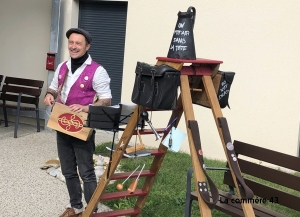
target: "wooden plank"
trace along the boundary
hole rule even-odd
[[[257,146],[238,141],[234,141],[235,152],[241,155],[247,156],[252,158],[266,162],[273,164],[293,170],[300,172],[300,158],[282,153]]]
[[[77,138],[82,140],[87,141],[91,135],[93,131],[93,128],[83,127],[88,114],[84,112],[72,112],[68,106],[59,103],[55,103],[52,109],[52,111],[47,124],[47,127]],[[66,116],[70,116],[70,118],[68,117]]]
[[[300,191],[300,184],[299,186],[300,181],[300,177],[293,175],[293,174],[278,170],[277,168],[275,169],[258,164],[241,159],[238,160],[240,168],[243,173],[257,177],[273,183],[278,184],[297,191]]]
[[[201,58],[197,58],[194,60],[183,59],[179,59],[164,57],[157,57],[155,58],[159,61],[164,61],[174,63],[187,63],[204,64],[208,64],[212,65],[215,64],[219,64],[223,63],[223,61],[217,60],[213,60]]]
[[[40,96],[41,92],[41,89],[33,88],[30,87],[16,86],[4,84],[2,88],[2,92],[19,93],[20,93],[32,96],[36,96],[36,97]]]
[[[230,169],[232,172],[232,168],[230,164],[229,157],[226,150],[226,145],[223,136],[222,129],[219,127],[218,118],[223,117],[222,113],[217,97],[212,80],[213,79],[209,76],[202,76],[202,80],[209,100],[210,105],[215,121],[223,147]],[[244,203],[243,205],[242,203],[243,210],[246,217],[250,217],[255,216],[254,213],[252,205]],[[234,173],[231,173],[234,183],[236,187],[238,186]],[[241,194],[240,193],[239,189],[240,188],[236,188],[239,196],[239,198],[241,198]]]
[[[200,195],[199,190],[198,182],[204,182],[206,181],[205,176],[203,172],[203,168],[200,165],[194,143],[191,130],[188,126],[188,121],[191,120],[195,120],[193,108],[192,101],[190,93],[190,89],[188,77],[187,75],[181,75],[180,79],[181,83],[180,86],[182,97],[182,102],[184,113],[185,119],[188,138],[190,151],[194,173],[195,187],[196,185],[198,196],[198,202],[200,210],[200,215],[204,217],[207,217],[212,216],[210,208],[207,205]]]
[[[6,76],[8,77],[5,77],[4,83],[9,84],[13,84],[26,86],[30,86],[34,87],[41,88],[43,87],[44,81],[37,80],[31,79],[20,78],[12,77]]]
[[[118,210],[105,212],[97,213],[93,214],[92,217],[113,217],[128,216],[135,215],[140,213],[140,211],[132,208],[130,209]]]
[[[100,201],[113,200],[121,198],[135,197],[136,196],[145,195],[149,193],[140,189],[136,189],[133,193],[129,193],[128,191],[117,192],[107,193],[102,194],[99,200]]]
[[[36,105],[38,105],[39,100],[40,99],[36,97],[24,96],[22,95],[21,99],[21,103]],[[12,102],[18,102],[18,95],[6,93],[2,93],[0,97],[1,100]]]
[[[195,67],[187,66],[183,66],[180,72],[181,72],[181,75],[194,75],[192,76],[197,75],[197,76],[201,75],[210,75],[210,76],[212,75],[211,68],[208,66],[193,66]],[[194,70],[195,68],[195,72]]]
[[[144,130],[139,130],[140,135],[150,134],[154,134],[152,130],[153,129],[142,129]],[[159,135],[160,134],[163,133],[163,132],[165,128],[155,128],[155,129]],[[133,135],[137,135],[137,131],[135,130],[134,129]]]
[[[143,150],[145,149],[145,145],[143,144],[139,144],[126,148],[126,152],[127,154],[130,153],[138,151]]]

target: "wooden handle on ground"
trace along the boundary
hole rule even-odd
[[[137,180],[134,180],[128,188],[127,190],[130,194],[134,193],[134,192],[136,189],[138,182]]]

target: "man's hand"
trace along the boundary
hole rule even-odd
[[[87,106],[83,106],[78,104],[73,104],[69,106],[70,110],[74,112],[86,112],[87,114],[88,110],[88,104]]]
[[[44,102],[47,106],[51,106],[54,102],[54,97],[50,94],[46,94],[45,99],[44,97]]]
[[[84,106],[77,104],[73,104],[68,107],[72,110],[70,111],[77,112],[84,112],[88,113],[89,109],[89,105]],[[100,99],[92,105],[95,106],[110,106],[111,104],[111,99],[107,98],[109,99]]]

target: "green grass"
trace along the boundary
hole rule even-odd
[[[188,169],[191,167],[191,160],[190,155],[180,152],[176,153],[168,151],[161,166],[142,212],[141,217],[179,217],[184,216],[186,187],[186,178]],[[145,164],[145,170],[149,169],[153,159],[153,157],[140,157],[142,158],[128,159],[122,159],[120,162],[120,170],[130,172],[134,170],[137,166]],[[134,207],[136,197],[133,198],[121,199],[109,201],[105,201],[102,203],[113,209],[125,209]],[[207,170],[208,174],[220,190],[228,191],[228,186],[223,184],[223,171],[211,170]],[[272,209],[292,217],[300,216],[298,212],[281,206],[277,204],[267,203],[266,206]],[[218,160],[205,159],[205,165],[208,167],[225,167],[226,163]],[[109,154],[109,152],[104,146],[111,146],[111,143],[106,143],[97,147],[95,153],[104,153]],[[199,217],[199,210],[198,203],[194,201],[192,207],[191,217]],[[125,180],[117,180],[116,182],[108,186],[106,192],[113,192],[117,191],[116,184],[121,183]],[[227,217],[228,215],[214,209],[212,212],[212,216],[217,217]],[[140,178],[137,188],[141,188],[144,182],[144,178]],[[124,185],[124,189],[128,188],[132,181],[130,178]],[[194,179],[192,179],[192,188],[194,191]],[[274,187],[281,188],[280,186],[270,184]]]

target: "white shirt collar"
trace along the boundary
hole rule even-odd
[[[87,65],[91,65],[92,61],[92,59],[89,53],[88,56],[89,56],[83,64]],[[69,59],[66,64],[67,64],[67,66],[70,70],[71,66],[71,58],[69,58]]]

